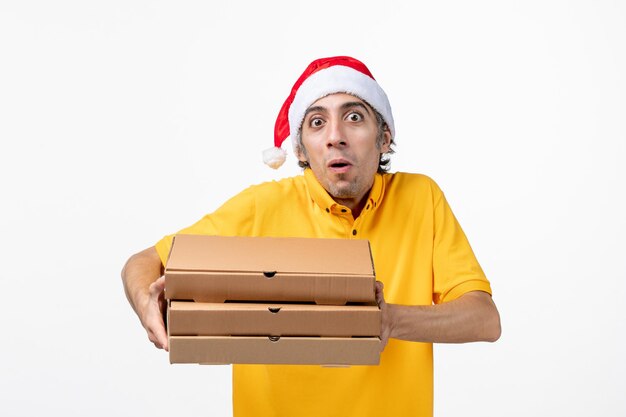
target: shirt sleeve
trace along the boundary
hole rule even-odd
[[[453,300],[470,291],[483,291],[491,294],[490,284],[477,260],[466,236],[451,209],[442,191],[436,188],[434,196],[434,235],[433,258],[434,289],[433,300],[436,304]]]
[[[251,187],[230,199],[214,212],[206,215],[194,224],[179,231],[175,234],[215,235],[228,236],[248,235],[252,229],[254,222],[256,201],[252,187]],[[175,233],[164,237],[154,245],[164,266],[167,262]]]

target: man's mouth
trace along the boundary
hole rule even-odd
[[[337,173],[343,173],[348,171],[352,165],[350,162],[344,159],[334,159],[330,161],[329,161],[327,165],[330,170]]]

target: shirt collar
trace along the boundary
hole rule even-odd
[[[313,201],[323,210],[329,212],[334,211],[333,209],[339,205],[333,199],[319,182],[310,168],[306,168],[304,172],[305,181],[310,195]],[[374,178],[374,182],[370,191],[367,202],[363,210],[374,210],[381,204],[384,194],[384,183],[383,176],[377,172]]]

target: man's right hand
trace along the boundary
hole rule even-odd
[[[163,265],[155,247],[150,247],[130,257],[122,271],[122,278],[126,295],[130,303],[140,320],[148,335],[149,340],[158,348],[168,350],[168,341],[164,323],[163,313],[166,307],[164,297],[165,279],[163,275]]]
[[[161,277],[149,286],[149,294],[142,304],[140,314],[140,319],[148,335],[149,340],[158,348],[168,351],[168,341],[165,327],[163,317],[166,306],[164,298],[165,277]]]

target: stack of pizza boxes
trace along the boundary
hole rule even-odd
[[[381,312],[375,301],[375,276],[369,244],[367,240],[204,236],[192,235],[176,235],[165,271],[165,295],[168,303],[167,323],[171,363],[230,364],[313,364],[334,366],[379,364]]]

